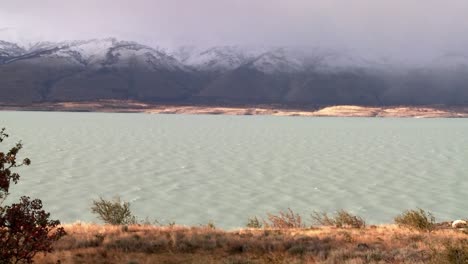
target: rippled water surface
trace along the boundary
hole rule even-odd
[[[111,198],[117,195],[131,202],[136,215],[165,222],[174,221],[180,224],[197,225],[213,221],[218,227],[231,228],[244,226],[247,218],[254,215],[261,216],[290,207],[307,218],[313,210],[332,211],[343,208],[363,216],[371,223],[387,223],[392,221],[393,216],[408,208],[420,207],[432,211],[439,220],[466,217],[466,195],[468,188],[468,119],[405,119],[278,117],[266,116],[220,116],[30,112],[0,112],[0,126],[6,126],[12,137],[0,146],[2,151],[21,138],[25,145],[22,155],[32,158],[32,166],[21,170],[21,182],[12,189],[11,201],[25,194],[42,199],[53,216],[65,222],[84,221],[97,221],[89,209],[92,200],[100,196]]]

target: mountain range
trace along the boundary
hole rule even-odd
[[[468,105],[468,56],[460,53],[444,53],[423,64],[415,65],[393,62],[383,58],[358,56],[352,53],[321,48],[261,47],[221,46],[206,48],[184,46],[171,49],[156,48],[134,42],[109,38],[94,40],[28,43],[27,45],[0,40],[0,102],[6,104],[25,104],[47,102],[93,101],[105,99],[126,100],[160,103],[207,104],[271,104],[294,105],[337,105],[342,104],[365,105]]]

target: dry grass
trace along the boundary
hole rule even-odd
[[[287,211],[280,211],[277,215],[268,213],[268,221],[264,221],[264,226],[268,228],[282,229],[297,228],[305,228],[305,225],[302,220],[301,216],[293,211],[289,207]]]
[[[314,212],[311,216],[314,223],[322,226],[333,226],[341,228],[349,227],[354,228],[364,228],[366,225],[365,220],[361,217],[350,213],[344,210],[338,210],[334,216],[330,216],[325,212]]]
[[[56,251],[45,256],[37,256],[36,263],[76,263],[139,263],[227,263],[231,264],[258,263],[423,263],[467,263],[465,262],[450,262],[451,259],[465,261],[468,235],[459,230],[441,229],[430,233],[398,228],[397,226],[373,226],[361,229],[344,229],[329,227],[310,229],[247,229],[228,232],[207,227],[185,227],[179,226],[165,227],[145,225],[124,227],[103,225],[76,224],[64,226],[68,235],[55,244]]]

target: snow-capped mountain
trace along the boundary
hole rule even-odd
[[[54,56],[69,56],[73,58],[78,62],[85,65],[98,66],[112,65],[116,67],[133,67],[137,66],[148,69],[153,70],[163,69],[168,70],[186,70],[184,65],[172,57],[168,55],[163,51],[133,42],[123,41],[119,41],[112,38],[106,39],[64,43],[63,48],[58,51]]]
[[[133,42],[123,41],[119,41],[113,38],[82,41],[68,41],[55,43],[51,42],[45,42],[31,43],[28,48],[22,47],[12,43],[4,42],[0,42],[0,56],[4,58],[3,63],[11,63],[18,60],[37,58],[54,58],[65,59],[72,63],[78,64],[84,66],[97,68],[105,66],[122,67],[136,67],[145,68],[149,70],[189,70],[176,59],[168,55],[163,51]]]
[[[365,104],[369,105],[396,104],[468,104],[468,56],[458,53],[445,54],[422,66],[413,66],[383,57],[319,48],[263,47],[221,46],[205,48],[184,46],[179,48],[166,49],[144,45],[134,42],[107,38],[102,39],[53,42],[44,41],[23,43],[0,40],[0,102],[28,103],[33,102],[113,99],[124,100],[137,100],[159,102],[224,102],[240,104],[259,103],[304,104]]]
[[[168,50],[160,48],[155,48],[129,41],[121,41],[114,38],[56,42],[33,42],[25,44],[18,44],[0,40],[0,63],[9,63],[19,60],[35,58],[57,58],[66,60],[70,63],[93,68],[108,67],[137,67],[141,69],[156,70],[162,69],[176,71],[181,70],[186,71],[195,70],[205,72],[220,73],[233,70],[242,67],[246,67],[257,70],[266,74],[304,72],[303,71],[316,71],[327,72],[344,71],[354,68],[390,68],[389,64],[385,60],[364,58],[344,52],[319,48],[258,47],[228,46],[219,46],[207,48],[201,48],[190,46],[185,46]]]
[[[2,63],[2,60],[6,60],[8,58],[19,56],[25,53],[25,50],[19,46],[17,44],[0,40],[0,63]]]

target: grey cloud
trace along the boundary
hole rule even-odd
[[[88,0],[74,1],[52,0],[0,0],[0,28],[15,27],[40,34],[45,38],[64,39],[87,38],[97,38],[109,36],[138,41],[148,44],[165,46],[190,44],[199,45],[239,44],[250,45],[326,46],[346,48],[362,52],[372,52],[404,57],[408,56],[423,57],[430,53],[464,49],[468,42],[468,20],[465,16],[468,12],[468,2],[461,0],[440,1],[432,0],[419,1],[415,0],[348,0],[170,0]]]

